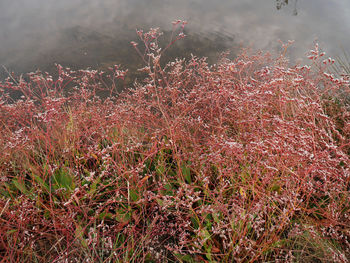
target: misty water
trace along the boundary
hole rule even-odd
[[[151,27],[160,27],[167,37],[172,28],[171,21],[178,19],[189,21],[185,31],[187,37],[169,50],[168,57],[185,57],[192,53],[198,56],[208,56],[210,62],[215,62],[221,52],[228,50],[233,54],[242,47],[249,47],[277,52],[281,46],[280,40],[284,42],[291,40],[295,41],[288,51],[288,55],[293,62],[305,57],[306,52],[317,42],[328,55],[337,56],[348,50],[350,45],[350,1],[345,0],[200,0],[55,0],[0,0],[0,64],[18,75],[40,69],[44,71],[55,72],[55,62],[67,67],[103,69],[116,63],[133,70],[142,66],[142,62],[129,42],[137,39],[135,29],[147,29]],[[0,78],[5,78],[7,74],[1,67]]]

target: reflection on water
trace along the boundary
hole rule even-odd
[[[276,6],[277,10],[279,10],[284,6],[288,5],[289,4],[289,0],[276,0]],[[294,1],[293,6],[294,4],[293,9],[292,15],[293,14],[295,17],[298,13],[297,8],[297,1],[299,0],[294,0],[293,3]]]
[[[281,9],[283,6],[288,5],[288,0],[276,0],[276,6],[277,10]]]
[[[188,56],[192,53],[198,56],[209,56],[209,61],[214,62],[222,51],[230,49],[233,53],[242,46],[249,46],[260,49],[275,51],[281,47],[279,41],[296,40],[288,54],[294,60],[304,55],[317,39],[323,48],[330,53],[336,55],[340,47],[350,46],[350,15],[350,1],[346,0],[331,1],[327,0],[215,0],[98,0],[15,0],[0,0],[0,64],[17,73],[33,71],[39,68],[45,71],[54,71],[54,62],[73,68],[93,68],[104,69],[113,64],[121,64],[132,72],[143,64],[129,42],[137,39],[135,29],[147,29],[151,27],[160,27],[165,33],[164,40],[169,37],[171,30],[171,21],[178,19],[189,21],[185,32],[188,37],[178,43],[167,52],[168,58]],[[6,77],[5,71],[0,71],[0,78]]]

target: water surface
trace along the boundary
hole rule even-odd
[[[137,39],[135,29],[154,27],[159,27],[168,34],[171,29],[171,21],[178,19],[187,20],[188,24],[186,30],[187,38],[169,51],[169,55],[183,57],[192,53],[199,56],[208,56],[210,61],[214,62],[220,52],[228,49],[234,52],[243,46],[273,51],[277,51],[280,46],[279,41],[296,40],[288,54],[293,61],[305,56],[306,51],[310,49],[315,41],[319,42],[322,48],[330,55],[339,55],[350,46],[350,1],[345,0],[201,0],[44,0],[0,0],[0,64],[18,74],[33,71],[39,68],[44,71],[54,72],[54,63],[59,63],[65,66],[76,68],[84,68],[89,67],[102,69],[114,64],[122,64],[132,69],[142,66],[142,62],[130,45],[130,41]],[[0,77],[4,78],[7,74],[1,68]]]

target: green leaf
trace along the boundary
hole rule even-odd
[[[73,175],[69,174],[71,173],[66,169],[61,168],[61,169],[56,170],[55,173],[52,178],[55,188],[56,189],[60,188],[64,188],[69,191],[72,191],[75,187],[74,181],[73,179]]]
[[[137,190],[133,189],[131,189],[130,192],[130,199],[135,202],[139,200],[139,192]]]
[[[18,231],[17,229],[13,229],[6,232],[8,234],[12,234]]]
[[[121,223],[127,223],[129,222],[131,218],[131,214],[130,213],[120,209],[118,210],[116,210],[115,220],[116,220]]]
[[[99,219],[101,220],[108,219],[112,219],[113,218],[113,214],[111,213],[103,212],[99,214]]]
[[[157,175],[161,176],[162,175],[164,174],[165,170],[165,169],[164,165],[159,165],[156,167],[156,171]]]
[[[5,189],[0,189],[0,196],[7,197],[7,198],[11,196],[9,192],[4,190]]]
[[[90,196],[93,196],[95,193],[97,189],[97,185],[100,183],[101,179],[99,178],[95,179],[97,180],[93,180],[95,181],[91,184],[90,189],[88,193]]]
[[[219,224],[221,221],[219,218],[220,215],[221,217],[220,213],[213,213],[212,216],[215,222]]]
[[[164,201],[158,198],[156,200],[158,204],[158,205],[163,206],[164,202]]]
[[[21,192],[25,194],[28,194],[28,190],[27,190],[25,185],[24,182],[19,182],[18,179],[13,179],[12,181],[15,187]]]
[[[193,227],[196,229],[200,228],[199,227],[200,222],[199,222],[197,217],[196,216],[192,216],[190,219],[193,224]]]
[[[167,183],[164,187],[166,189],[165,191],[161,191],[162,194],[165,195],[169,196],[173,196],[175,195],[173,189],[175,189],[175,188],[171,183]]]
[[[281,187],[280,185],[276,184],[275,184],[271,186],[271,192],[275,192],[280,193]]]
[[[211,237],[210,233],[208,232],[206,228],[203,228],[200,232],[200,234],[201,238],[205,240],[209,240]]]
[[[192,183],[191,172],[190,168],[186,165],[182,165],[182,173],[185,179],[185,181],[189,184],[191,184]]]
[[[87,248],[88,247],[87,243],[84,238],[84,232],[83,228],[79,225],[76,225],[75,236],[79,241],[80,239],[80,241],[83,246],[83,247]]]
[[[38,176],[34,174],[32,174],[32,179],[33,177],[35,181],[44,189],[48,192],[49,192],[49,187],[43,180],[43,179]]]
[[[170,183],[166,183],[168,184],[164,185],[164,188],[167,190],[172,190],[173,188],[171,184]]]
[[[190,255],[183,255],[178,253],[174,253],[175,257],[179,260],[181,261],[179,262],[193,263],[195,262],[192,256]]]
[[[51,217],[51,212],[49,210],[45,210],[44,213],[44,218],[46,219],[50,219]]]

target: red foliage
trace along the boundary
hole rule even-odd
[[[247,50],[233,60],[223,58],[217,65],[209,66],[203,58],[193,57],[188,61],[178,59],[162,67],[160,62],[162,52],[157,43],[159,35],[157,28],[145,33],[137,31],[145,46],[145,52],[138,50],[147,65],[141,70],[148,74],[147,78],[119,96],[114,98],[115,84],[111,85],[107,98],[101,99],[96,95],[97,90],[105,89],[102,73],[87,70],[75,72],[59,67],[59,78],[55,81],[49,76],[38,73],[29,75],[30,80],[9,80],[1,84],[2,92],[0,104],[0,180],[0,254],[9,261],[38,259],[62,262],[66,259],[83,260],[120,259],[142,261],[153,258],[174,260],[184,254],[193,255],[193,260],[241,261],[288,260],[306,258],[332,257],[334,262],[345,262],[350,253],[349,212],[350,190],[349,155],[349,129],[350,113],[341,100],[349,95],[349,80],[345,77],[337,78],[326,71],[332,60],[320,61],[323,54],[316,47],[310,54],[311,66],[289,66],[284,56],[273,57],[259,53],[251,55]],[[114,67],[111,75],[112,81],[125,76],[126,72]],[[173,29],[182,26],[174,41],[183,37],[183,23],[176,22]],[[19,91],[23,97],[14,100],[8,95],[9,91]],[[67,87],[74,87],[67,96],[63,94]]]

